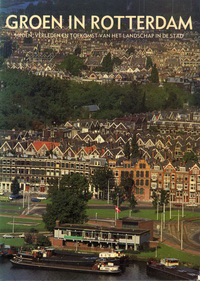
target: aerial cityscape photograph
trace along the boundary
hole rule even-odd
[[[0,7],[0,216],[0,281],[27,280],[59,281],[70,280],[192,280],[200,280],[200,0],[8,0],[1,0]]]

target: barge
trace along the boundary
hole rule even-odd
[[[63,254],[54,252],[54,249],[50,248],[46,249],[42,249],[34,250],[30,253],[24,253],[20,252],[11,259],[11,263],[15,266],[22,267],[43,268],[48,269],[61,270],[85,272],[103,273],[107,274],[109,273],[113,274],[117,274],[122,272],[120,265],[119,258],[110,257],[110,259],[89,254],[75,253],[67,253]]]
[[[155,261],[156,260],[149,260],[147,263],[147,267],[146,267],[148,275],[152,275],[165,277],[168,279],[179,280],[200,280],[200,275],[199,275],[197,270],[182,266],[179,265],[179,260],[178,260],[174,258],[165,258],[160,260],[160,263]]]

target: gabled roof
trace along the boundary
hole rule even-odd
[[[60,146],[60,143],[54,142],[37,141],[33,142],[33,145],[38,152],[44,144],[46,146],[48,150],[54,149],[56,146]]]

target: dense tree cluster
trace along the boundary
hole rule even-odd
[[[185,90],[175,85],[169,84],[164,84],[162,88],[155,84],[137,85],[133,83],[125,86],[119,86],[113,83],[105,85],[100,85],[94,82],[82,83],[82,84],[71,81],[57,79],[53,79],[48,77],[40,77],[24,72],[13,70],[2,70],[1,76],[2,85],[0,97],[0,129],[25,128],[31,128],[42,129],[43,126],[54,124],[58,125],[65,123],[67,119],[86,118],[88,113],[83,110],[83,106],[92,104],[96,104],[100,107],[99,111],[93,114],[92,118],[111,119],[130,114],[157,110],[182,108],[184,103],[188,101],[192,97]]]
[[[87,220],[86,210],[87,202],[91,198],[91,194],[89,191],[89,187],[88,182],[85,176],[78,174],[74,174],[72,175],[65,175],[58,183],[54,182],[54,185],[49,188],[50,192],[49,193],[52,203],[47,205],[46,212],[43,216],[43,220],[46,226],[49,231],[53,231],[57,219],[62,223],[82,223]]]
[[[18,181],[17,177],[15,177],[12,182],[11,185],[11,190],[13,195],[18,195],[20,190],[19,182]]]
[[[59,68],[67,71],[72,75],[76,76],[80,75],[81,70],[84,68],[85,68],[85,66],[82,59],[77,56],[75,55],[77,54],[72,54],[74,55],[67,55],[64,59],[64,60],[59,66]],[[79,52],[79,49],[78,51],[75,52]]]
[[[155,209],[157,209],[158,206],[160,211],[161,209],[162,211],[164,203],[166,206],[169,202],[169,192],[165,190],[162,190],[157,193],[158,192],[153,191],[152,198],[152,204]]]

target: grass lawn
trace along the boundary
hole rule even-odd
[[[46,230],[45,227],[45,226],[42,220],[27,219],[19,218],[15,218],[14,222],[16,223],[17,221],[20,222],[27,222],[36,223],[39,225],[19,225],[15,224],[14,227],[15,232],[25,232],[29,230],[30,228],[34,228],[40,231]],[[12,224],[8,224],[8,222],[12,222],[12,217],[2,217],[4,216],[0,217],[0,233],[12,233]]]
[[[96,199],[92,199],[88,201],[88,205],[103,205],[104,204],[105,205],[113,205],[112,200],[109,201],[109,204],[107,202],[107,200],[100,200]],[[123,202],[122,206],[123,205],[129,205],[129,203],[127,202]]]
[[[18,206],[10,204],[0,204],[0,210],[3,209],[18,210],[23,210],[23,206]]]
[[[87,209],[87,215],[93,217],[95,217],[97,212],[97,217],[106,218],[115,218],[114,206],[113,205],[113,210],[111,209]],[[134,212],[131,213],[131,216],[134,217],[148,218],[149,219],[155,220],[157,219],[157,215],[154,209],[139,209],[138,211]],[[200,212],[185,211],[184,214],[185,214],[184,218],[199,217],[200,217]],[[129,210],[125,210],[120,212],[119,217],[125,217],[129,216]],[[172,210],[172,220],[177,220],[178,211],[176,210]],[[166,211],[166,221],[169,220],[169,211]],[[161,215],[159,212],[159,221],[161,216]],[[180,216],[180,220],[181,218],[181,212],[179,212]]]
[[[24,243],[24,239],[22,238],[14,238],[10,239],[0,238],[0,243],[5,243],[3,244],[17,247],[22,247],[27,244]]]
[[[1,215],[6,215],[15,216],[16,214],[16,216],[21,214],[21,212],[11,212],[13,213],[9,212],[9,210],[5,212],[1,212],[1,209],[0,211],[0,215],[3,214]],[[0,221],[1,223],[1,218]]]
[[[200,257],[198,256],[193,255],[177,249],[175,249],[164,244],[160,244],[157,251],[157,257],[158,259],[167,257],[170,258],[176,258],[180,260],[180,262],[184,263],[193,264],[200,266]],[[141,252],[142,253],[138,254],[138,257],[143,257],[147,259],[153,257],[155,257],[156,251],[154,250],[155,251]]]

